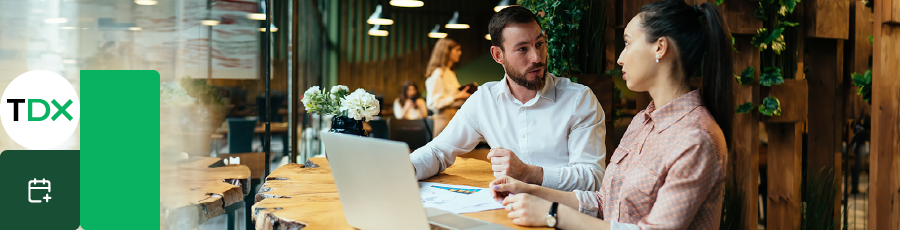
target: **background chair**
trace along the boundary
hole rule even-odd
[[[409,145],[410,150],[414,150],[423,146],[432,140],[432,129],[429,125],[430,119],[416,120],[407,120],[393,119],[389,121],[390,139],[393,140],[405,142]]]
[[[253,119],[237,118],[228,118],[227,120],[229,129],[227,137],[228,139],[229,153],[244,153],[252,151],[252,141],[257,120]]]

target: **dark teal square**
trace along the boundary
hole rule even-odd
[[[0,229],[69,230],[74,230],[79,227],[80,211],[80,188],[79,151],[75,150],[10,150],[0,153],[0,184],[0,201],[2,212],[0,216]],[[29,190],[29,183],[34,179],[39,180],[45,179],[49,181],[49,191],[42,189],[35,189]],[[31,187],[47,187],[39,183]],[[28,200],[38,200],[42,203],[32,203]],[[49,195],[49,201],[42,199],[45,195]]]

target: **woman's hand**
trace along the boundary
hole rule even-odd
[[[468,91],[470,88],[470,86],[465,86],[461,91],[454,96],[454,99],[457,100],[463,100],[468,99],[471,95]]]
[[[506,211],[508,212],[508,216],[512,221],[515,224],[523,226],[547,226],[546,220],[545,218],[549,212],[552,203],[539,197],[524,193],[520,193],[507,197],[503,202]]]
[[[489,187],[493,193],[495,200],[499,201],[507,197],[511,193],[513,194],[526,193],[530,192],[530,185],[515,179],[509,176],[503,175],[491,182]]]
[[[407,99],[404,106],[406,108],[414,108],[416,107],[415,102],[411,99]]]

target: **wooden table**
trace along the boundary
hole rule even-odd
[[[265,156],[265,152],[255,152],[251,153],[219,153],[218,158],[226,159],[230,157],[240,157],[240,165],[243,165],[249,168],[251,172],[251,178],[258,179],[262,177],[265,172],[265,162],[264,160]]]
[[[346,221],[329,165],[325,158],[309,158],[319,168],[311,168],[298,164],[287,164],[275,170],[268,176],[264,185],[256,196],[256,203],[253,207],[253,217],[257,230],[273,230],[278,226],[282,229],[353,229]],[[440,174],[426,180],[428,182],[485,187],[494,179],[489,162],[472,158],[457,158],[455,164]],[[508,217],[505,210],[500,209],[473,213],[467,213],[463,215],[491,222],[518,229],[537,229],[514,225]]]
[[[289,130],[289,126],[287,122],[271,122],[270,125],[270,133],[287,133]],[[261,134],[261,133],[265,133],[265,123],[254,128],[254,133]],[[213,135],[218,134],[222,134],[222,135],[226,134],[230,131],[229,130],[223,126],[224,127],[219,127]]]
[[[249,191],[251,171],[246,165],[234,165],[214,167],[221,163],[219,158],[205,157],[194,157],[173,163],[165,162],[160,162],[160,229],[194,229],[201,224],[210,219],[226,213],[226,208],[236,203],[242,202]]]

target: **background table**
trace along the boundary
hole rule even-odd
[[[226,213],[231,206],[242,202],[249,191],[251,171],[247,166],[241,165],[217,166],[222,163],[220,158],[204,157],[193,157],[176,163],[161,162],[160,173],[160,229],[194,229],[201,224],[210,219]]]
[[[331,172],[330,166],[325,158],[310,158],[311,162],[317,164],[319,168],[312,168],[297,164],[288,164],[277,169],[268,176],[265,183],[256,196],[256,203],[253,207],[253,218],[257,229],[264,230],[276,229],[276,225],[283,229],[297,229],[301,227],[305,229],[354,229],[347,224]],[[494,178],[488,162],[474,158],[458,158],[454,165],[443,172],[424,181],[430,182],[481,187],[486,187]],[[491,222],[518,229],[538,229],[518,226],[513,224],[503,209],[461,214],[466,216]]]

